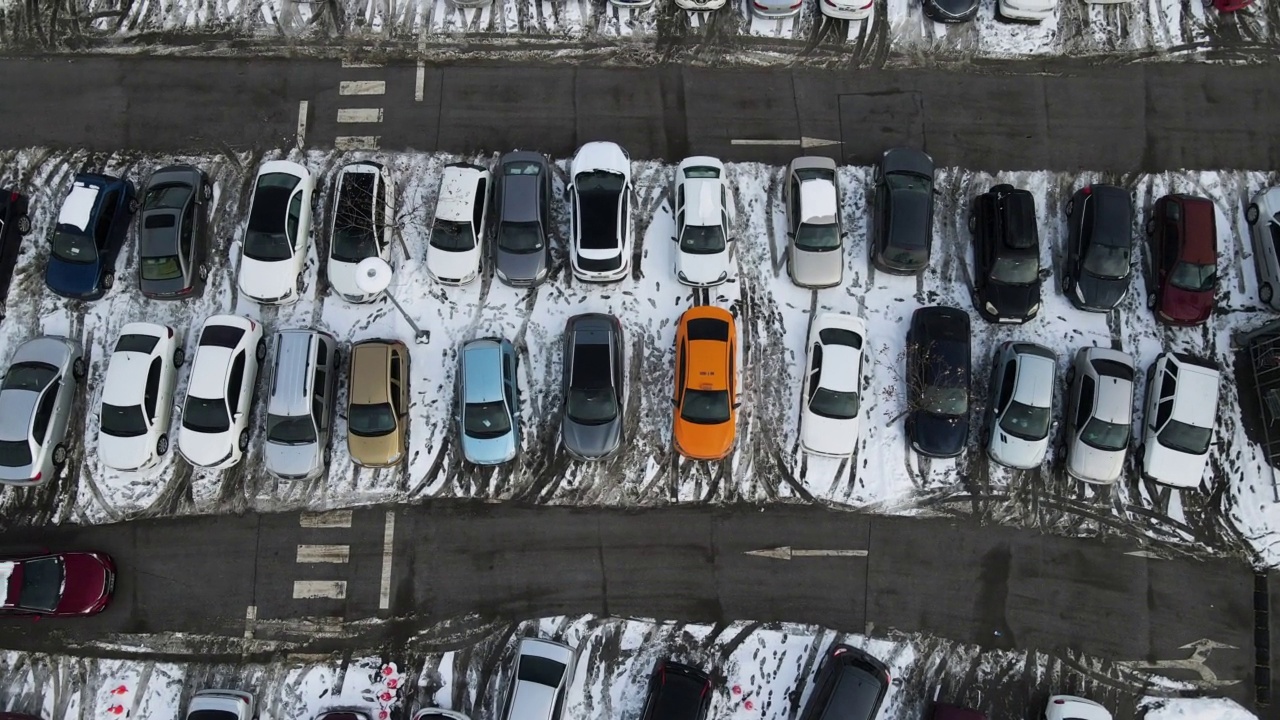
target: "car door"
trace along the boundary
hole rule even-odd
[[[520,419],[520,408],[517,375],[517,362],[515,353],[504,351],[502,359],[503,365],[503,381],[508,407],[511,414],[513,431],[519,443],[520,431],[519,423]]]
[[[49,431],[56,406],[61,385],[61,380],[54,380],[47,388],[37,405],[32,424],[32,438],[39,446],[44,447],[50,443]]]
[[[786,186],[786,211],[788,243],[787,247],[789,263],[794,263],[796,250],[795,245],[795,237],[801,217],[799,204],[800,188],[799,180],[796,174],[792,171]]]
[[[144,390],[144,412],[148,421],[149,429],[157,425],[159,405],[159,396],[163,371],[163,360],[159,357],[155,357],[150,364]]]
[[[298,262],[302,246],[301,238],[302,228],[301,220],[304,198],[302,190],[298,190],[291,196],[288,208],[286,228],[293,250],[294,260]]]
[[[189,201],[183,212],[179,233],[179,259],[185,283],[190,283],[198,260],[195,255],[195,225],[196,217],[199,211],[199,205],[194,201]]]
[[[888,190],[882,174],[878,172],[875,186],[873,214],[874,222],[875,254],[881,254],[886,250],[889,225],[890,219],[888,205]]]
[[[820,384],[823,355],[822,346],[820,342],[814,342],[810,349],[810,353],[811,359],[805,383],[805,395],[803,402],[806,410],[807,410]]]
[[[1088,422],[1092,413],[1095,399],[1094,397],[1096,385],[1092,376],[1082,375],[1080,382],[1080,390],[1078,394],[1073,420],[1074,426],[1074,432],[1077,436]]]
[[[992,214],[989,209],[992,203],[988,193],[978,196],[973,206],[972,240],[974,248],[975,267],[973,280],[975,289],[980,293],[987,286],[987,280],[993,260],[994,250],[992,219]]]
[[[992,417],[993,425],[1006,412],[1011,402],[1016,383],[1017,364],[1013,357],[1009,357],[1005,362],[1000,371],[998,392],[993,397],[993,410]]]
[[[120,201],[120,192],[117,188],[105,192],[99,202],[99,212],[94,231],[94,241],[100,255],[100,259],[105,262],[111,242],[113,224]]]
[[[686,342],[682,340],[677,350],[677,364],[675,382],[675,394],[673,398],[673,403],[678,409],[682,401],[685,388],[687,384],[686,372],[687,366],[687,357]]]
[[[397,420],[397,424],[401,426],[402,432],[406,411],[406,405],[404,395],[402,391],[403,381],[402,354],[398,348],[392,348],[389,354],[389,394]]]
[[[1153,415],[1144,419],[1148,424],[1153,433],[1157,433],[1168,422],[1171,417],[1177,381],[1176,373],[1170,371],[1173,365],[1167,364],[1157,383],[1153,383],[1156,394],[1156,400]]]

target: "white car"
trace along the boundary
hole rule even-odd
[[[216,690],[210,689],[197,691],[193,696],[188,708],[186,716],[187,720],[253,720],[257,717],[255,698],[251,694],[236,690]]]
[[[1249,227],[1253,256],[1259,283],[1259,300],[1276,310],[1280,310],[1280,294],[1275,291],[1280,288],[1280,187],[1272,187],[1253,195],[1244,214]]]
[[[103,385],[99,415],[98,456],[107,467],[121,471],[135,471],[151,467],[167,453],[170,443],[168,435],[178,369],[185,362],[182,341],[171,327],[149,323],[131,323],[124,326],[111,355]]]
[[[452,163],[444,168],[426,255],[427,270],[435,281],[443,285],[457,286],[469,284],[479,276],[482,263],[482,244],[486,233],[488,208],[492,182],[490,169],[468,163]]]
[[[384,167],[374,162],[360,162],[345,166],[340,171],[334,185],[334,198],[329,250],[326,272],[330,287],[344,300],[351,303],[371,302],[376,297],[361,289],[356,282],[356,267],[362,261],[374,256],[391,263],[392,233],[396,223],[394,188]]]
[[[708,287],[722,284],[728,279],[732,265],[732,247],[734,240],[728,235],[736,214],[727,181],[723,162],[711,157],[697,156],[684,159],[675,170],[674,199],[677,249],[675,263],[675,272],[679,283],[697,287]]]
[[[724,7],[727,0],[675,0],[676,7],[688,11],[711,11],[718,10]]]
[[[1132,358],[1125,353],[1108,348],[1086,347],[1077,352],[1067,376],[1068,403],[1064,416],[1066,428],[1066,470],[1070,476],[1087,483],[1114,484],[1120,479],[1132,434],[1134,365]]]
[[[463,713],[451,710],[440,708],[432,707],[418,710],[413,716],[413,720],[471,720],[468,716]]]
[[[819,7],[823,15],[836,19],[852,21],[870,20],[874,12],[875,0],[818,0]]]
[[[620,146],[611,142],[592,142],[582,145],[571,162],[569,183],[566,192],[571,218],[571,268],[575,277],[586,282],[611,282],[623,279],[629,273],[633,246],[633,191],[629,156]]]
[[[834,457],[849,457],[856,452],[860,435],[862,379],[866,325],[862,319],[851,315],[836,313],[822,313],[812,320],[808,341],[808,355],[801,399],[800,447],[805,453]]]
[[[1143,419],[1143,439],[1139,451],[1140,470],[1145,478],[1178,488],[1196,488],[1202,485],[1215,425],[1221,373],[1215,364],[1180,353],[1167,352],[1160,355],[1148,370]]]
[[[304,166],[288,161],[270,161],[262,165],[257,174],[242,249],[238,286],[243,295],[261,304],[289,304],[297,301],[303,285],[303,273],[309,246],[314,188],[314,177]]]
[[[993,359],[987,408],[982,431],[983,447],[994,462],[1016,469],[1031,469],[1039,467],[1045,459],[1050,441],[1057,362],[1056,355],[1046,347],[1035,343],[1010,341],[999,345]]]
[[[1098,703],[1078,697],[1066,695],[1053,695],[1049,700],[1044,713],[1045,720],[1112,720],[1112,714]]]
[[[516,652],[515,665],[512,672],[503,720],[561,720],[563,697],[574,676],[576,660],[576,650],[562,643],[530,637],[520,639]]]
[[[214,315],[206,320],[199,335],[182,411],[182,424],[178,438],[178,448],[183,457],[192,465],[217,469],[228,468],[238,463],[248,448],[250,411],[259,367],[266,354],[262,325],[238,315]]]
[[[998,0],[997,7],[997,16],[1003,19],[1022,22],[1037,23],[1041,22],[1052,17],[1057,10],[1057,0]]]

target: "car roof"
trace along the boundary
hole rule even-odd
[[[1013,399],[1022,404],[1034,407],[1051,407],[1056,373],[1056,361],[1038,354],[1018,353],[1017,358],[1018,367],[1013,392]]]
[[[723,226],[722,209],[722,192],[723,184],[721,179],[702,178],[682,179],[685,190],[685,221],[686,225],[705,226]]]
[[[812,156],[806,155],[794,158],[790,164],[790,170],[795,171],[803,169],[820,169],[829,170],[833,172],[837,170],[837,162],[831,158],[824,156]]]
[[[686,667],[702,676],[701,671],[674,663],[665,663],[660,666],[656,701],[653,710],[648,716],[654,720],[697,720],[709,686],[705,676],[697,677],[685,671]]]
[[[800,182],[800,222],[819,224],[830,224],[835,222],[838,208],[838,203],[835,183],[815,178]]]
[[[519,655],[529,655],[548,658],[569,666],[575,655],[574,649],[563,643],[541,638],[525,637],[520,640],[517,650]]]
[[[289,174],[302,179],[310,177],[310,172],[305,166],[291,161],[283,160],[274,160],[262,164],[259,169],[256,175],[257,178],[270,174],[277,173]]]
[[[1172,418],[1199,427],[1213,427],[1217,412],[1217,403],[1207,401],[1218,397],[1221,373],[1217,370],[1187,362],[1177,362],[1178,373],[1172,413]]]
[[[349,382],[350,402],[357,404],[375,404],[389,402],[389,369],[390,353],[394,345],[386,341],[374,340],[357,343],[351,349],[351,378]]]
[[[477,188],[479,180],[485,172],[480,168],[466,164],[452,164],[445,167],[442,176],[435,214],[435,219],[459,222],[468,222],[472,220],[473,208],[477,200]]]
[[[1181,252],[1181,260],[1188,262],[1202,264],[1217,264],[1217,239],[1215,206],[1211,201],[1200,197],[1183,195],[1175,197],[1181,207],[1183,228],[1182,235],[1185,239]]]
[[[0,391],[0,440],[13,441],[28,441],[35,407],[42,394],[34,391],[15,389]]]
[[[730,344],[728,339],[733,337],[732,317],[724,310],[724,317],[704,311],[720,309],[703,306],[686,312],[681,318],[681,325],[687,341],[686,372],[686,386],[693,389],[710,390],[726,390],[729,384],[728,369]]]
[[[57,224],[62,225],[70,225],[83,231],[88,228],[91,218],[100,190],[99,185],[87,183],[78,177],[64,200],[60,209]]]
[[[502,207],[501,220],[512,222],[535,222],[540,220],[541,212],[539,193],[545,181],[542,175],[502,175]]]
[[[501,399],[503,394],[502,381],[503,377],[501,364],[502,350],[500,341],[486,338],[468,342],[464,345],[462,353],[463,370],[465,380],[463,390],[465,403],[474,403],[493,402]]]
[[[139,404],[143,398],[146,382],[152,363],[153,353],[145,353],[133,351],[113,351],[108,362],[108,368],[102,389],[102,402],[113,405],[126,406]],[[147,331],[149,324],[133,323],[123,327],[119,337],[130,335],[155,335]]]
[[[836,344],[823,344],[822,372],[819,381],[820,387],[840,392],[858,392],[860,384],[860,378],[856,372],[863,351],[846,345]]]
[[[602,170],[621,174],[628,178],[630,177],[630,160],[625,150],[616,143],[605,141],[594,141],[583,144],[575,154],[571,162],[571,174],[576,177],[580,173]]]
[[[284,416],[302,416],[311,413],[311,384],[307,372],[314,354],[313,342],[320,342],[320,332],[304,329],[283,330],[276,334],[272,384],[268,407],[268,413]]]
[[[188,394],[199,398],[212,399],[224,398],[226,391],[226,382],[233,356],[233,349],[215,345],[202,345],[197,348],[196,357],[189,375]]]

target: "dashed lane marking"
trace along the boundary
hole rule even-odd
[[[246,612],[244,638],[250,641],[254,636],[254,630],[257,618],[257,606],[248,606]]]
[[[380,123],[383,119],[383,110],[380,108],[342,108],[337,111],[337,122],[342,123]]]
[[[363,150],[375,150],[379,149],[380,136],[338,136],[335,140],[335,149],[340,151]]]
[[[339,94],[345,96],[356,96],[379,95],[385,94],[386,89],[386,85],[385,81],[340,81]]]
[[[352,523],[352,510],[335,510],[323,512],[303,512],[300,516],[300,526],[304,528],[350,528]]]
[[[309,102],[304,100],[299,103],[297,126],[296,147],[300,149],[304,148]]]
[[[326,563],[343,564],[349,562],[349,545],[299,544],[297,548],[297,563]]]
[[[379,603],[380,609],[384,610],[389,609],[390,589],[394,539],[395,511],[387,511],[384,533],[384,544],[382,558],[382,568]]]
[[[294,588],[293,595],[294,599],[346,599],[347,581],[311,580],[300,580],[294,582]]]
[[[341,62],[342,68],[346,69],[351,68],[379,68],[383,66],[381,63],[377,63],[347,59],[343,59]]]
[[[415,101],[422,101],[424,98],[425,72],[425,63],[422,59],[417,61],[415,88]]]

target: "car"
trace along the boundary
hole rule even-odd
[[[1196,326],[1204,323],[1214,310],[1217,281],[1217,260],[1218,250],[1215,206],[1211,200],[1189,195],[1173,194],[1161,197],[1154,205],[1145,226],[1148,244],[1147,263],[1144,275],[1147,293],[1147,305],[1162,323],[1178,326]]]
[[[847,720],[874,720],[887,693],[891,679],[888,666],[864,651],[845,644],[835,644],[828,650],[821,664],[803,709],[797,720],[822,720],[832,718]]]
[[[1239,11],[1252,5],[1255,0],[1213,0],[1213,4],[1216,10],[1222,13],[1229,13]]]
[[[822,14],[833,19],[851,21],[870,21],[874,13],[875,0],[821,0],[818,4]]]
[[[727,182],[723,163],[713,157],[697,156],[684,159],[675,170],[674,194],[676,235],[672,239],[677,243],[675,274],[680,283],[696,287],[710,287],[726,282],[732,268],[734,238],[730,236],[735,210]]]
[[[442,285],[459,286],[471,283],[478,277],[482,267],[482,243],[485,238],[492,180],[490,170],[480,165],[458,162],[444,167],[426,254],[427,270],[433,279]]]
[[[41,554],[11,557],[0,559],[0,614],[57,617],[91,616],[102,612],[112,600],[117,571],[114,561],[109,555],[98,552],[46,552]]]
[[[979,4],[976,0],[922,0],[922,8],[926,17],[935,22],[949,24],[968,22],[976,16]]]
[[[456,711],[433,707],[420,709],[413,715],[412,720],[471,720],[466,714]]]
[[[0,188],[0,321],[7,315],[7,300],[14,270],[22,245],[22,238],[30,233],[32,227],[29,215],[29,201],[26,196],[15,190]]]
[[[654,0],[609,0],[610,5],[620,8],[627,8],[637,10],[645,9],[649,7],[653,4]]]
[[[982,431],[982,444],[989,458],[996,463],[1015,469],[1033,469],[1041,466],[1047,455],[1052,427],[1053,403],[1057,369],[1057,356],[1053,351],[1039,344],[1017,341],[1007,341],[998,346],[993,356],[988,396]]]
[[[1203,481],[1213,438],[1219,396],[1221,373],[1216,363],[1196,358],[1185,353],[1163,352],[1147,370],[1141,442],[1138,452],[1139,468],[1143,478],[1174,487],[1192,489],[1199,487]]]
[[[716,306],[697,306],[685,311],[677,323],[673,430],[673,444],[676,451],[685,457],[696,460],[718,460],[727,456],[734,446],[736,431],[736,418],[738,406],[737,339],[735,319],[730,312]]]
[[[256,702],[252,694],[237,690],[206,689],[195,692],[188,706],[186,720],[255,720],[257,716]]]
[[[1258,299],[1275,310],[1280,310],[1280,296],[1275,291],[1280,285],[1280,186],[1262,190],[1252,197],[1245,211],[1245,218],[1249,226],[1253,258],[1259,284]]]
[[[612,142],[589,142],[580,147],[571,162],[569,183],[565,193],[570,209],[570,263],[574,277],[587,282],[611,282],[623,279],[629,273],[633,248],[633,194],[630,159],[624,149]]]
[[[547,158],[539,152],[519,151],[506,154],[499,159],[495,193],[498,212],[492,251],[495,274],[499,281],[515,287],[533,287],[543,282],[548,275],[551,261],[550,253],[552,170]]]
[[[969,216],[969,228],[973,239],[975,307],[982,318],[990,322],[1018,324],[1028,322],[1037,316],[1041,306],[1041,282],[1040,249],[1034,197],[1029,191],[1006,184],[999,184],[974,199]]]
[[[567,645],[549,640],[526,637],[520,640],[516,651],[515,666],[512,670],[503,720],[561,720],[567,688],[574,675],[576,660],[576,651]]]
[[[969,315],[954,307],[930,306],[917,309],[913,314],[906,340],[906,371],[908,398],[906,421],[907,437],[912,449],[920,455],[937,458],[952,458],[960,455],[968,442],[969,427],[971,356]]]
[[[110,357],[100,399],[97,455],[106,467],[125,472],[133,472],[152,467],[168,453],[170,442],[168,435],[178,372],[186,359],[181,339],[172,327],[153,323],[137,322],[124,325]]]
[[[918,274],[927,267],[931,255],[932,233],[934,166],[932,158],[924,152],[909,148],[894,148],[885,152],[876,168],[872,226],[874,232],[872,262],[875,267],[890,274],[907,275]]]
[[[850,457],[856,452],[860,436],[863,367],[866,341],[866,324],[861,318],[846,314],[826,312],[818,315],[811,322],[808,337],[808,355],[801,398],[800,445],[802,451],[809,454],[833,457]]]
[[[506,338],[488,337],[465,342],[459,354],[457,419],[463,454],[466,461],[476,465],[499,465],[515,459],[521,450],[520,395],[517,378],[519,359],[513,345]]]
[[[242,316],[225,314],[209,316],[201,327],[183,404],[181,425],[178,436],[178,449],[185,460],[194,466],[215,469],[223,469],[237,465],[248,450],[250,437],[249,419],[259,368],[266,355],[266,345],[261,324]]]
[[[262,305],[281,305],[297,302],[302,291],[310,237],[315,180],[309,170],[300,164],[288,161],[270,161],[263,164],[257,173],[242,245],[242,255],[238,283],[240,293]]]
[[[360,288],[357,281],[357,265],[366,259],[376,257],[391,265],[392,235],[396,226],[395,190],[386,168],[381,164],[365,161],[346,165],[339,172],[334,184],[334,195],[329,250],[326,266],[326,277],[331,288],[345,302],[358,304],[372,302],[377,296]]]
[[[787,261],[788,273],[793,283],[801,287],[818,289],[837,286],[842,282],[844,262],[844,235],[840,220],[840,204],[835,161],[827,157],[803,156],[793,160],[789,166],[784,191],[787,227]]]
[[[265,470],[274,477],[287,480],[305,480],[317,477],[330,465],[330,447],[340,354],[337,338],[323,331],[307,329],[290,329],[277,332],[274,339],[274,358],[269,386],[264,447]]]
[[[1077,309],[1091,312],[1110,312],[1127,296],[1130,283],[1132,242],[1133,204],[1129,191],[1112,185],[1093,184],[1076,191],[1065,207],[1068,227],[1068,244],[1062,278],[1062,290]]]
[[[1058,457],[1062,457],[1064,449],[1068,475],[1084,482],[1095,484],[1112,484],[1118,481],[1122,473],[1132,432],[1134,364],[1132,358],[1123,352],[1107,348],[1085,347],[1078,351],[1067,373],[1068,402],[1064,417],[1066,447],[1059,447]]]
[[[401,341],[378,339],[359,342],[351,346],[347,414],[348,433],[347,442],[349,453],[355,463],[364,467],[389,467],[402,461],[407,453],[409,438],[409,410],[410,400],[409,383],[410,359],[408,347]]]
[[[151,175],[142,195],[138,232],[139,264],[138,276],[139,290],[145,297],[156,299],[179,299],[193,295],[200,284],[206,282],[209,271],[206,262],[208,226],[208,207],[212,199],[213,188],[204,172],[193,166],[179,165],[159,169]]]
[[[750,7],[753,16],[769,19],[781,19],[795,17],[799,15],[803,6],[803,0],[751,0]]]
[[[476,8],[484,8],[492,5],[493,0],[447,0],[448,3],[454,7],[467,9]]]
[[[640,720],[706,720],[713,695],[713,683],[707,673],[693,666],[664,659],[657,662],[649,680],[647,695]]]
[[[67,432],[72,405],[87,371],[87,366],[80,343],[65,337],[47,335],[28,340],[18,347],[0,384],[0,484],[32,486],[46,482],[67,462]]]
[[[1057,10],[1058,4],[1057,0],[997,0],[996,17],[1001,20],[1023,23],[1036,24],[1053,17]]]
[[[315,720],[373,720],[372,715],[368,712],[362,710],[346,709],[324,711],[318,714]]]
[[[674,0],[676,7],[687,11],[694,12],[714,11],[723,8],[726,4],[727,0]]]
[[[1101,704],[1082,698],[1065,695],[1053,695],[1048,701],[1044,714],[1045,720],[1112,720],[1112,715]]]
[[[621,448],[623,433],[623,412],[625,400],[625,339],[620,321],[612,315],[592,313],[573,316],[567,321],[564,338],[561,441],[567,453],[578,460],[596,460],[611,457]]]
[[[132,216],[139,210],[135,187],[131,181],[106,175],[82,173],[76,175],[71,188],[61,205],[51,240],[51,249],[45,269],[45,284],[52,292],[69,299],[92,300],[100,298],[114,285],[116,258],[127,237]]]

